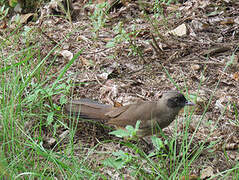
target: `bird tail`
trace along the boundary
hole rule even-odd
[[[104,104],[97,102],[94,101],[90,99],[83,98],[79,100],[73,100],[65,105],[66,112],[80,117],[85,119],[100,120],[108,120],[108,118],[105,114],[112,110],[113,106]]]

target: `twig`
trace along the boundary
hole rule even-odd
[[[206,62],[196,61],[179,61],[181,62],[177,62],[177,64],[184,63],[188,63],[201,64],[213,64],[220,65],[224,65],[224,63],[215,62],[211,61]]]
[[[153,34],[151,35],[152,37],[153,42],[150,42],[151,45],[158,55],[162,55],[163,53],[163,52],[159,46]]]

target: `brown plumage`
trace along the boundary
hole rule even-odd
[[[166,127],[174,120],[178,113],[184,106],[189,105],[193,105],[193,103],[187,101],[185,97],[180,93],[175,91],[171,91],[163,94],[159,101],[146,101],[119,107],[115,107],[108,105],[103,104],[87,99],[74,100],[69,103],[65,106],[67,112],[72,113],[77,115],[80,111],[80,117],[87,119],[100,120],[104,122],[109,125],[113,125],[117,128],[125,128],[125,126],[130,125],[135,126],[137,121],[139,120],[141,121],[139,130],[136,134],[141,137],[154,134],[159,132],[158,126],[162,129]]]

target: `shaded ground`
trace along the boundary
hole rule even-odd
[[[126,104],[140,99],[149,100],[157,100],[159,94],[164,91],[176,89],[175,83],[184,93],[187,88],[190,95],[198,93],[197,104],[190,126],[190,136],[194,131],[212,95],[211,102],[195,136],[195,142],[203,141],[210,133],[206,146],[213,142],[220,142],[215,149],[220,150],[212,153],[206,152],[199,157],[193,173],[199,174],[201,169],[197,167],[199,162],[201,167],[212,167],[215,173],[231,168],[238,159],[238,152],[231,150],[226,151],[228,157],[227,161],[225,155],[221,150],[221,146],[232,146],[236,148],[239,142],[239,122],[237,113],[239,108],[239,63],[238,58],[239,28],[239,3],[231,1],[197,1],[168,5],[162,3],[158,11],[164,12],[159,17],[155,16],[156,9],[151,2],[127,2],[120,8],[114,5],[106,16],[95,10],[97,4],[82,8],[84,4],[78,0],[73,3],[74,11],[71,24],[65,17],[53,16],[47,16],[51,8],[47,7],[40,10],[42,14],[39,22],[27,25],[38,28],[45,33],[38,37],[38,42],[42,42],[41,51],[42,57],[46,56],[49,51],[54,47],[56,42],[62,42],[58,48],[59,55],[55,61],[51,55],[46,64],[53,63],[55,76],[57,77],[59,71],[69,62],[69,58],[60,56],[69,53],[75,54],[83,49],[82,53],[66,73],[65,77],[72,80],[74,87],[70,98],[88,97],[109,104],[116,102]],[[108,135],[111,130],[96,124],[79,122],[75,142],[82,142],[83,146],[77,153],[82,154],[82,149],[87,151],[85,147],[92,147],[100,141],[111,140],[116,138]],[[117,143],[111,142],[99,146],[98,151],[110,152],[125,148]],[[186,34],[182,36],[174,35],[169,32],[184,24],[186,28]],[[94,159],[99,163],[103,156],[92,154],[92,164],[96,165]],[[164,130],[166,134],[170,136],[173,126]],[[59,135],[66,133],[66,129],[59,129]],[[50,147],[47,141],[52,135],[48,134],[45,147]],[[99,19],[107,21],[99,23]],[[32,36],[33,45],[36,41]],[[171,81],[166,72],[171,76]],[[179,125],[179,130],[184,129]],[[155,50],[151,44],[155,44]],[[181,28],[180,32],[185,33]],[[107,170],[106,174],[111,175]]]

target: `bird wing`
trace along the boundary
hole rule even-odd
[[[127,111],[130,107],[131,106],[133,105],[127,105],[125,106],[121,106],[117,108],[115,108],[105,114],[107,116],[111,118],[115,118],[119,116],[121,114]]]
[[[105,115],[110,117],[110,120],[106,123],[108,124],[115,125],[121,127],[125,127],[126,125],[130,125],[135,126],[136,122],[139,120],[141,120],[141,125],[140,127],[148,126],[148,122],[147,121],[152,119],[153,118],[155,114],[156,104],[155,102],[140,102],[142,103],[133,104],[125,106],[123,106],[108,112],[107,114]]]

